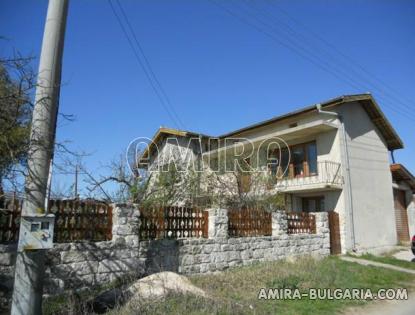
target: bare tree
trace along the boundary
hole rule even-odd
[[[32,100],[35,84],[35,75],[30,65],[33,57],[23,57],[16,52],[12,58],[0,58],[0,187],[6,184],[14,190],[19,191],[22,183],[21,179],[26,165],[27,152],[29,143],[30,127],[31,118],[33,107]]]
[[[10,57],[0,57],[0,194],[4,190],[15,191],[19,193],[23,192],[24,180],[27,175],[27,159],[30,137],[31,121],[34,104],[34,94],[36,86],[36,73],[33,71],[32,64],[34,57],[30,56],[26,57],[17,52]],[[79,156],[84,155],[70,149],[68,145],[68,141],[55,142],[55,156],[64,156],[65,160],[71,158],[75,159]],[[59,113],[59,116],[65,121],[71,122],[75,119],[73,115]],[[54,166],[59,168],[58,162],[54,161]]]
[[[214,165],[209,165],[208,170],[203,180],[204,194],[209,197],[211,205],[222,207],[234,208],[251,207],[262,208],[270,210],[280,209],[285,207],[285,198],[283,194],[275,190],[276,177],[272,175],[266,166],[254,168],[251,165],[249,157],[220,156],[212,160]]]

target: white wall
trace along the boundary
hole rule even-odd
[[[391,246],[397,244],[392,185],[392,178],[390,170],[389,153],[384,140],[361,105],[357,103],[350,103],[338,106],[335,110],[342,115],[344,120],[348,144],[350,167],[350,173],[352,189],[354,231],[356,248],[362,250]],[[346,242],[347,249],[352,246],[350,242]]]

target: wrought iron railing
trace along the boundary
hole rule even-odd
[[[280,177],[276,179],[276,185],[280,188],[306,185],[321,184],[334,185],[338,186],[342,186],[344,182],[342,172],[341,163],[329,161],[320,161],[316,163],[316,168],[314,172],[310,171],[310,167],[305,166],[303,172],[296,174],[289,168],[284,176],[280,176]]]

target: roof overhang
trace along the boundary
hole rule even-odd
[[[289,143],[298,139],[303,139],[320,133],[328,131],[339,128],[336,124],[328,122],[323,119],[307,123],[294,127],[286,129],[280,131],[272,132],[266,135],[248,139],[235,143],[231,145],[227,145],[222,142],[222,146],[218,149],[208,151],[202,154],[204,156],[213,156],[221,152],[233,150],[238,151],[238,148],[247,145],[252,144],[253,148],[257,148],[262,144],[266,145],[267,141],[277,140],[281,139],[289,145]]]
[[[415,191],[415,178],[410,171],[405,168],[402,164],[392,164],[390,167],[392,173],[392,177],[395,182],[402,182],[402,181],[408,184],[411,188],[414,193]]]
[[[383,113],[379,106],[371,94],[359,94],[355,95],[347,95],[335,98],[324,102],[320,104],[322,109],[327,109],[347,103],[356,102],[360,103],[373,123],[378,129],[384,139],[389,150],[393,150],[400,149],[404,147],[403,143],[399,136]],[[220,136],[220,138],[234,137],[248,131],[281,121],[293,118],[294,117],[307,114],[317,113],[316,105],[312,105],[301,109],[254,124]]]
[[[138,158],[137,165],[138,167],[143,166],[144,168],[147,164],[148,159],[155,150],[157,145],[162,141],[164,137],[168,138],[169,136],[178,137],[182,137],[205,138],[209,138],[209,136],[202,134],[189,131],[181,130],[170,128],[160,127],[154,135],[148,145],[144,150],[140,157]]]
[[[371,94],[359,94],[355,95],[345,95],[324,102],[320,104],[322,109],[329,109],[344,104],[354,102],[358,102],[363,108],[384,139],[389,150],[394,150],[403,148],[404,146],[403,142],[384,114]],[[153,148],[162,138],[170,135],[173,136],[192,137],[207,138],[216,138],[220,139],[229,138],[242,137],[245,132],[257,129],[277,122],[281,122],[299,116],[310,114],[317,113],[316,105],[312,105],[283,115],[282,115],[227,133],[217,137],[212,137],[198,133],[170,128],[161,127],[152,138],[152,140],[141,156],[140,161],[143,159],[147,159],[152,153]],[[291,133],[294,131],[288,129],[287,133]]]

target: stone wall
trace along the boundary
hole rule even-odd
[[[138,256],[140,243],[136,232],[139,221],[139,212],[134,206],[122,205],[115,205],[113,212],[113,225],[112,232],[113,236],[111,241],[93,242],[83,242],[55,244],[53,249],[47,252],[44,290],[45,294],[58,294],[69,289],[80,289],[110,282],[118,278],[130,276],[137,277],[144,274],[145,268],[145,261]],[[0,313],[8,304],[12,291],[14,267],[16,256],[16,245],[1,245],[0,250]]]
[[[317,234],[309,234],[287,235],[287,219],[285,214],[281,212],[274,213],[272,217],[273,223],[273,231],[272,236],[263,237],[227,238],[227,209],[209,209],[209,239],[154,240],[140,241],[136,232],[138,228],[139,218],[139,212],[134,206],[122,205],[115,205],[113,213],[113,241],[57,244],[47,254],[45,293],[57,294],[69,289],[79,289],[104,284],[123,277],[138,277],[160,271],[172,271],[188,274],[202,273],[225,270],[230,267],[250,264],[256,262],[277,260],[291,256],[310,255],[324,256],[330,253],[329,233],[327,213],[316,213],[316,220]],[[0,295],[3,305],[7,303],[12,291],[14,262],[16,246],[2,246],[0,250]]]

